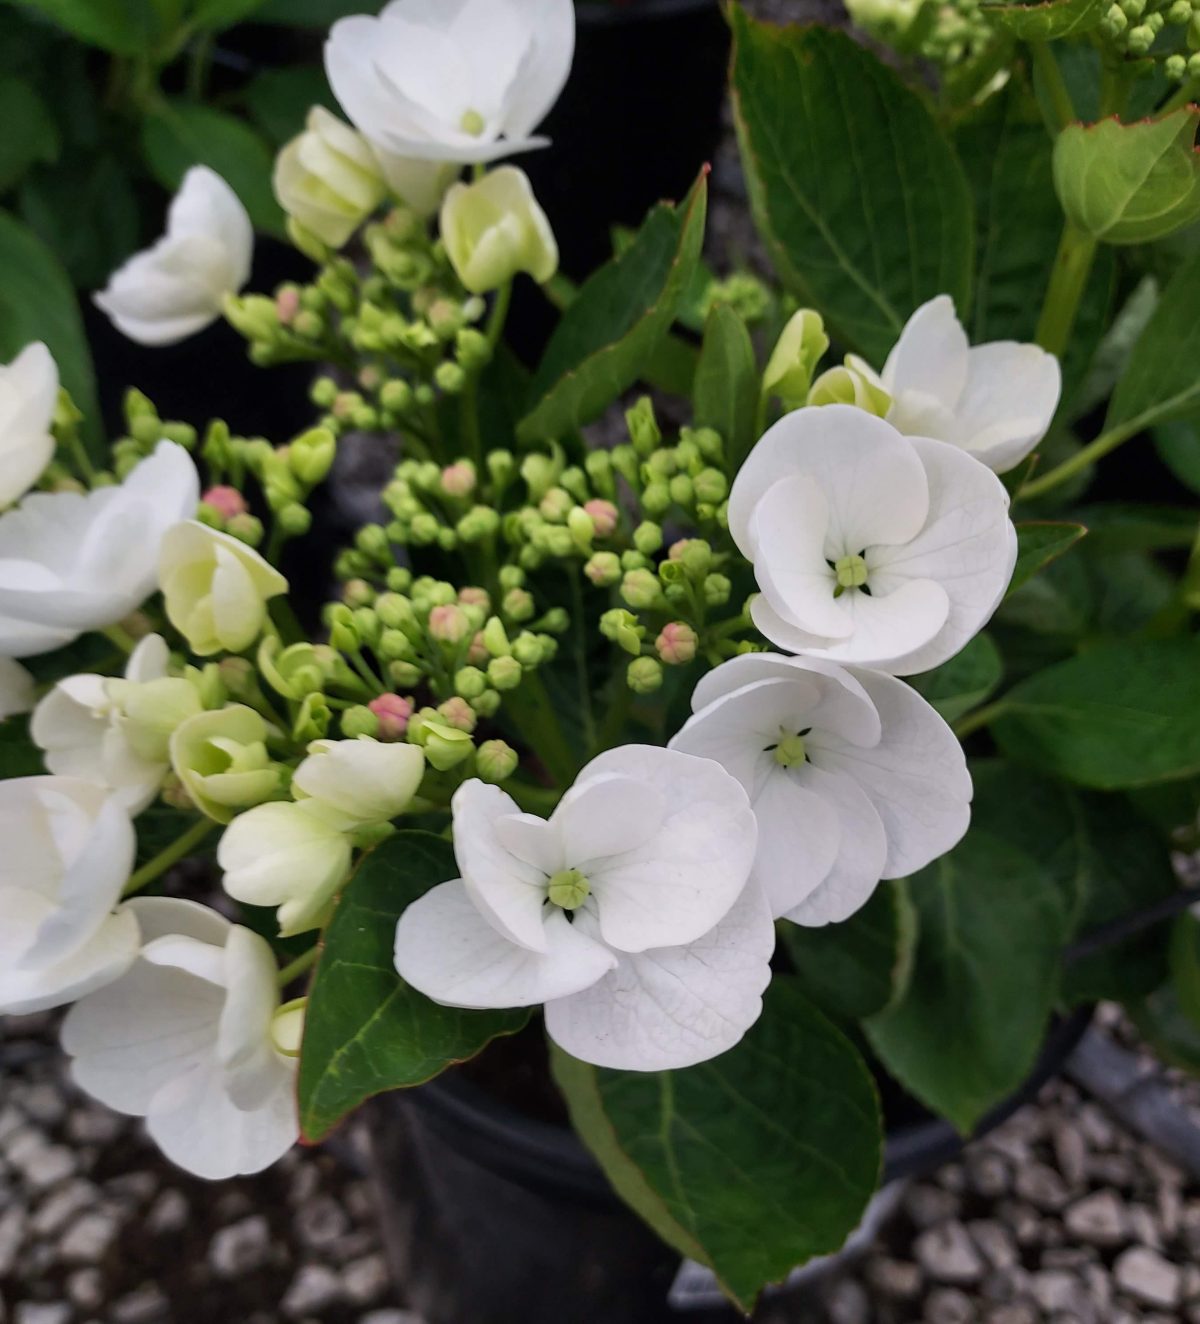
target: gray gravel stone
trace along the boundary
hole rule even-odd
[[[1018,1168],[1014,1187],[1018,1195],[1042,1211],[1056,1212],[1066,1204],[1068,1199],[1068,1190],[1062,1176],[1044,1163],[1031,1163]]]
[[[97,1188],[91,1183],[82,1179],[76,1179],[50,1193],[38,1207],[31,1221],[31,1229],[37,1236],[50,1236],[56,1234],[77,1214],[96,1203],[98,1196]]]
[[[373,1304],[386,1293],[389,1283],[389,1271],[383,1255],[374,1254],[352,1261],[341,1270],[342,1286],[346,1297],[354,1304],[364,1306]]]
[[[26,1301],[18,1304],[15,1310],[15,1324],[69,1324],[74,1312],[70,1304],[66,1302],[51,1302],[47,1303]]]
[[[59,1244],[60,1257],[68,1264],[95,1264],[102,1260],[113,1243],[119,1229],[118,1221],[109,1213],[97,1209],[78,1218],[69,1228]]]
[[[925,1306],[924,1318],[927,1324],[970,1324],[976,1317],[971,1298],[956,1288],[940,1288],[931,1292]]]
[[[867,1276],[872,1289],[884,1297],[900,1300],[911,1300],[919,1295],[922,1287],[922,1276],[920,1268],[915,1263],[883,1256],[870,1260],[867,1266]]]
[[[146,1215],[145,1226],[147,1232],[154,1236],[165,1236],[174,1234],[180,1231],[187,1225],[190,1208],[187,1198],[178,1189],[168,1188],[160,1193]]]
[[[149,1282],[118,1300],[112,1307],[113,1324],[150,1324],[170,1318],[171,1303],[156,1284]]]
[[[270,1255],[271,1235],[269,1223],[263,1215],[252,1215],[219,1230],[210,1243],[208,1259],[213,1272],[220,1278],[230,1279],[252,1273],[266,1263]]]
[[[1181,1293],[1181,1276],[1180,1269],[1147,1247],[1139,1246],[1123,1251],[1114,1264],[1114,1276],[1118,1287],[1146,1305],[1171,1308],[1178,1304]]]
[[[971,1284],[979,1281],[984,1273],[984,1262],[961,1224],[947,1222],[926,1230],[919,1235],[914,1245],[917,1260],[928,1275],[937,1282],[956,1284]]]
[[[105,1298],[104,1281],[102,1273],[97,1268],[85,1268],[74,1271],[67,1279],[68,1294],[75,1305],[85,1310],[97,1310],[104,1304]]]
[[[1019,1258],[1019,1253],[1015,1238],[1012,1232],[997,1220],[974,1220],[966,1225],[969,1236],[993,1268],[1006,1268],[1016,1264]]]
[[[338,1202],[327,1196],[322,1196],[301,1205],[297,1212],[295,1223],[297,1232],[302,1241],[311,1248],[319,1250],[328,1249],[348,1233],[349,1219]]]
[[[323,1311],[341,1299],[342,1293],[342,1284],[337,1274],[325,1265],[310,1264],[302,1267],[296,1275],[281,1302],[281,1311],[287,1316],[294,1319],[300,1319],[311,1313]]]
[[[1127,1239],[1128,1222],[1124,1205],[1112,1191],[1102,1189],[1068,1207],[1064,1214],[1064,1225],[1071,1236],[1100,1247],[1115,1247]]]
[[[0,1279],[6,1279],[14,1267],[26,1232],[27,1218],[25,1211],[19,1206],[14,1205],[0,1213]]]

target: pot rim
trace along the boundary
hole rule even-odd
[[[609,1211],[628,1208],[615,1193],[599,1165],[571,1128],[533,1118],[494,1098],[470,1081],[449,1073],[411,1091],[385,1096],[388,1100],[403,1100],[420,1111],[423,1120],[446,1140],[461,1142],[463,1127],[472,1132],[472,1150],[481,1165],[533,1192],[567,1198],[591,1208]],[[1035,1063],[1022,1085],[986,1115],[966,1138],[946,1120],[936,1116],[900,1127],[886,1135],[882,1185],[926,1171],[953,1159],[967,1143],[992,1131],[1033,1098],[1057,1072],[1091,1024],[1095,1008],[1089,1003],[1053,1021]]]

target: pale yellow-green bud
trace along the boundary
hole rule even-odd
[[[445,195],[440,215],[440,232],[449,260],[467,289],[479,295],[499,288],[521,271],[543,284],[558,270],[558,249],[548,220],[535,198],[527,176],[516,166],[500,166],[472,184],[454,184]]]
[[[865,366],[853,356],[848,356],[845,365],[828,369],[813,382],[808,398],[808,405],[848,404],[883,418],[891,407],[891,398]]]
[[[378,207],[386,191],[373,151],[362,136],[324,108],[316,106],[309,111],[304,132],[286,144],[277,157],[273,177],[274,192],[284,211],[308,232],[333,249],[341,248],[362,222]]]
[[[223,709],[197,713],[181,724],[169,739],[171,765],[199,810],[222,824],[230,821],[238,811],[273,798],[280,790],[280,768],[268,756],[265,743],[270,732],[263,718],[256,711],[238,704]]]
[[[518,765],[518,754],[503,740],[490,740],[483,743],[477,751],[476,764],[476,771],[479,777],[486,782],[493,783],[503,782],[515,772]]]
[[[793,315],[785,327],[769,359],[763,375],[763,388],[766,393],[778,397],[787,409],[799,408],[806,403],[815,366],[828,348],[830,343],[820,314],[810,309],[801,309]]]

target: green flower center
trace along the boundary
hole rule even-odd
[[[580,907],[592,892],[587,878],[578,870],[573,868],[559,871],[549,879],[548,898],[551,903],[567,911],[573,911]]]
[[[776,763],[783,768],[790,768],[802,765],[806,760],[805,740],[801,734],[783,735],[773,751],[773,756]]]
[[[834,596],[840,596],[840,592],[852,588],[862,588],[868,581],[868,566],[862,554],[852,554],[838,558],[833,565],[838,587]]]
[[[460,127],[463,132],[473,137],[477,137],[482,134],[486,126],[486,122],[483,116],[477,111],[469,108],[463,115],[460,122]]]

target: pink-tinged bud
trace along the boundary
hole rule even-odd
[[[668,551],[668,559],[674,561],[678,561],[682,556],[688,545],[691,540],[687,539],[681,539],[671,545]]]
[[[441,485],[444,492],[451,497],[465,498],[473,492],[476,484],[476,474],[473,466],[466,461],[460,461],[443,468],[441,476]]]
[[[491,656],[485,642],[483,631],[477,631],[468,650],[466,661],[472,666],[485,666]]]
[[[403,740],[414,709],[413,699],[389,693],[378,696],[367,705],[370,710],[379,720],[378,738],[384,742]]]
[[[339,392],[335,398],[331,410],[333,416],[342,421],[349,421],[354,411],[361,402],[360,397],[354,392]]]
[[[291,324],[300,309],[300,293],[298,289],[290,287],[279,291],[276,297],[276,313],[281,324],[286,326]]]
[[[681,665],[691,662],[695,656],[698,643],[698,638],[693,628],[684,622],[676,621],[666,624],[656,639],[655,647],[661,661],[669,665]]]
[[[214,511],[224,520],[246,513],[248,506],[242,494],[231,486],[214,486],[203,494],[202,503]]]
[[[465,611],[457,604],[446,604],[433,607],[429,615],[429,633],[434,639],[444,643],[456,644],[462,641],[471,629],[470,621]]]
[[[490,610],[490,598],[487,590],[477,587],[464,587],[459,592],[458,597],[459,603],[465,606],[479,606],[486,612]]]
[[[596,536],[603,538],[611,535],[615,529],[618,521],[619,513],[617,508],[612,502],[602,499],[593,499],[585,503],[583,508],[592,521]]]
[[[458,730],[469,733],[473,731],[477,720],[476,714],[466,699],[455,695],[438,706],[438,713],[447,724]]]
[[[369,364],[361,369],[358,374],[358,383],[364,390],[375,391],[380,387],[383,381],[383,374],[379,367],[373,364]]]

